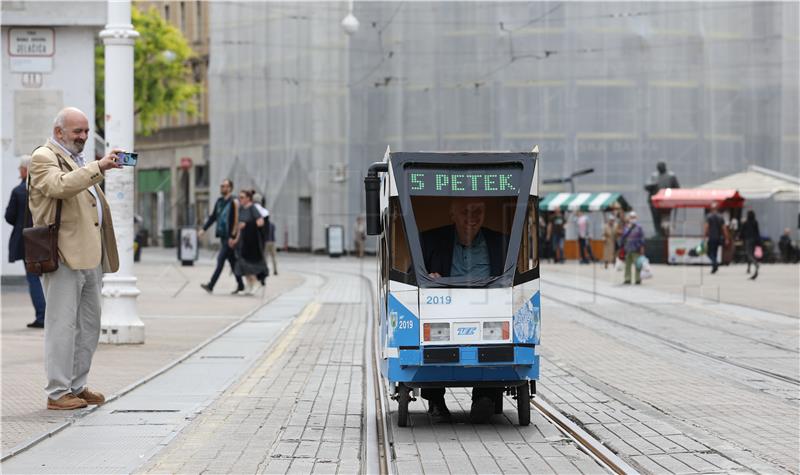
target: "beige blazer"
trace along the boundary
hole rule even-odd
[[[118,251],[109,207],[101,188],[97,185],[105,179],[97,161],[90,161],[82,168],[57,145],[48,140],[45,145],[36,149],[33,153],[29,170],[30,179],[29,204],[34,226],[54,224],[57,199],[63,199],[60,230],[58,238],[59,256],[62,263],[75,270],[95,268],[102,263],[104,273],[117,272],[119,265]],[[102,205],[103,215],[102,226],[99,225],[95,198],[89,190],[93,185]],[[62,159],[64,170],[59,167],[58,156]]]

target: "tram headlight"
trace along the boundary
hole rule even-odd
[[[483,340],[508,340],[510,335],[510,327],[508,322],[483,322]]]
[[[423,323],[423,331],[424,341],[446,341],[450,340],[450,323]]]

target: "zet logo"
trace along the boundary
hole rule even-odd
[[[458,336],[474,336],[476,333],[477,327],[460,327],[457,332]]]
[[[398,315],[397,312],[393,311],[389,313],[389,319],[390,325],[393,329],[397,327],[397,319]]]

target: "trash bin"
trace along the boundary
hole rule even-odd
[[[193,227],[184,227],[179,230],[179,244],[177,247],[178,258],[181,262],[183,266],[192,266],[198,257],[198,236],[197,229]]]
[[[344,228],[340,225],[331,225],[326,228],[326,244],[327,252],[330,257],[340,257],[344,252]]]
[[[162,239],[163,247],[167,248],[171,248],[175,246],[174,239],[174,229],[163,229],[162,232]]]

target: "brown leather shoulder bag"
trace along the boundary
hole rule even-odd
[[[55,220],[53,224],[23,228],[24,254],[25,267],[27,272],[39,275],[56,271],[59,265],[58,248],[58,236],[61,219],[62,199],[57,200]],[[25,226],[32,222],[29,207],[29,201],[31,178],[28,174],[28,191],[26,195]],[[59,168],[63,170],[62,163],[59,156]]]

